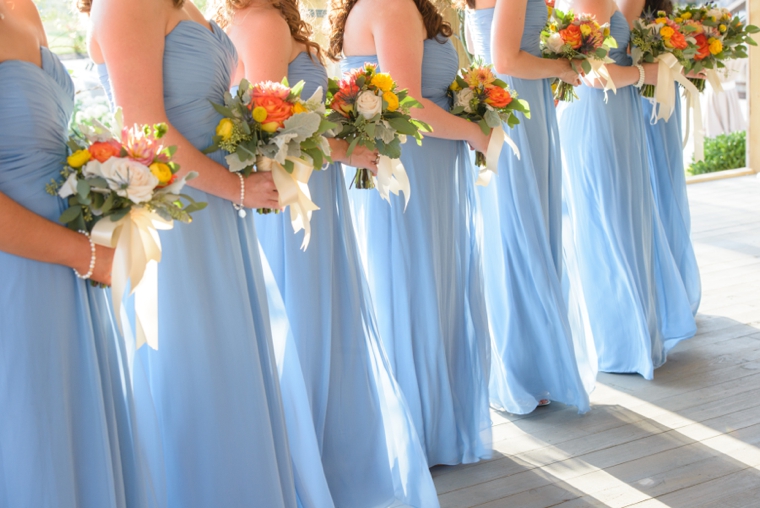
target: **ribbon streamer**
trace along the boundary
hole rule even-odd
[[[614,61],[608,57],[603,60],[595,59],[590,59],[589,62],[591,66],[591,71],[587,77],[590,81],[597,80],[602,84],[605,96],[605,104],[607,101],[607,95],[610,90],[617,94],[617,89],[606,66],[606,63],[614,63]]]
[[[320,208],[311,200],[308,182],[313,171],[313,166],[299,158],[289,156],[285,159],[292,162],[294,167],[293,172],[289,173],[281,164],[273,159],[261,157],[257,160],[257,170],[262,171],[272,171],[274,182],[279,194],[279,203],[282,208],[289,206],[291,222],[295,234],[302,229],[306,232],[300,249],[305,251],[310,243],[311,233],[310,223],[312,212]]]
[[[707,79],[711,85],[715,93],[722,93],[723,91],[722,83],[720,79],[716,70],[714,69],[707,69],[703,72],[705,72],[706,79]]]
[[[384,155],[380,155],[377,166],[378,166],[377,176],[373,176],[374,183],[381,197],[390,204],[390,193],[398,196],[400,191],[404,193],[405,202],[404,211],[405,211],[411,196],[411,188],[409,179],[404,167],[400,159],[392,159]]]
[[[498,174],[498,163],[504,143],[507,143],[512,149],[518,160],[522,159],[519,149],[512,139],[507,135],[502,126],[493,129],[491,138],[486,153],[486,167],[481,169],[479,173],[476,185],[485,187],[489,185],[493,175]]]
[[[161,245],[157,230],[168,230],[173,228],[173,221],[165,220],[153,212],[141,207],[133,207],[126,216],[115,222],[106,218],[97,222],[90,234],[94,243],[115,249],[112,272],[112,289],[111,294],[115,316],[119,330],[123,333],[121,307],[127,282],[131,283],[130,295],[135,294],[136,341],[135,350],[145,344],[154,349],[158,350],[158,307],[157,284],[157,264],[161,259]]]

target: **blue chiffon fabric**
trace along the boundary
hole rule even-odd
[[[593,388],[597,371],[594,347],[582,326],[573,328],[562,284],[563,265],[562,238],[561,159],[558,128],[550,79],[529,80],[499,75],[531,108],[531,119],[521,117],[519,125],[511,129],[504,125],[505,130],[519,148],[521,157],[517,158],[510,147],[504,145],[499,161],[498,173],[488,187],[479,187],[485,227],[484,248],[488,313],[493,339],[490,387],[490,399],[493,406],[511,413],[524,414],[534,410],[543,398],[576,406],[581,414],[590,409],[588,394]],[[488,63],[492,62],[491,37],[494,12],[492,8],[468,11],[467,19],[475,53]],[[528,0],[521,50],[540,57],[539,35],[547,20],[547,9],[544,0]],[[572,299],[575,316],[586,312],[582,300]]]
[[[696,315],[701,299],[701,280],[691,237],[691,220],[685,178],[682,142],[681,111],[681,103],[678,86],[676,86],[676,107],[669,121],[661,120],[653,124],[650,120],[652,116],[653,105],[650,99],[642,97],[642,105],[646,126],[646,134],[648,147],[650,175],[655,201],[670,249],[678,268],[691,305],[692,313]]]
[[[489,355],[489,336],[484,296],[479,237],[482,233],[478,200],[474,187],[475,174],[465,142],[426,137],[421,147],[412,142],[403,145],[401,159],[410,178],[411,198],[405,212],[403,197],[391,196],[391,203],[382,200],[376,191],[354,189],[350,193],[358,239],[366,267],[382,340],[389,357],[393,372],[409,405],[414,423],[425,450],[429,465],[468,463],[490,456],[490,421],[487,390]],[[422,67],[422,95],[447,111],[450,107],[447,90],[458,69],[458,58],[451,41],[425,40]],[[377,63],[377,56],[348,56],[340,63],[343,71],[359,67],[366,62]]]
[[[0,506],[10,508],[121,508],[155,506],[155,492],[145,480],[134,432],[131,387],[122,380],[129,376],[124,345],[111,322],[106,291],[90,287],[67,267],[39,262],[0,252],[0,451]],[[26,61],[11,60],[0,63],[0,191],[27,209],[55,223],[67,205],[64,200],[46,193],[45,185],[58,177],[65,161],[68,124],[74,105],[74,86],[64,66],[48,49],[41,48],[42,67]]]
[[[561,117],[562,143],[564,158],[564,191],[571,230],[564,248],[575,261],[591,317],[591,325],[598,352],[600,371],[638,374],[650,380],[654,370],[666,361],[667,353],[680,341],[694,335],[696,328],[687,294],[667,242],[653,196],[647,154],[645,124],[639,92],[634,86],[619,87],[616,94],[609,93],[607,103],[603,91],[580,85],[577,90],[580,99],[569,104]],[[626,50],[630,34],[626,19],[617,11],[611,18],[611,33],[620,46],[609,53],[618,65],[632,65]]]
[[[398,506],[438,507],[437,496],[424,453],[402,394],[391,373],[388,360],[379,338],[372,305],[358,252],[342,167],[333,163],[324,170],[314,172],[309,183],[312,199],[320,208],[311,216],[312,238],[306,251],[301,251],[302,233],[294,235],[288,212],[275,215],[257,215],[255,220],[261,246],[272,269],[277,288],[269,292],[271,309],[279,308],[278,293],[283,299],[290,330],[295,352],[285,344],[282,357],[278,355],[285,406],[293,406],[293,415],[299,416],[295,406],[302,406],[308,421],[288,417],[289,434],[300,499],[305,506],[324,508],[331,506],[359,508]],[[327,73],[323,66],[302,52],[288,67],[288,79],[291,84],[304,80],[303,98],[310,98],[319,86],[327,91]],[[325,477],[329,486],[327,497],[321,487]],[[283,334],[275,333],[277,348]],[[315,437],[318,451],[313,453]]]
[[[192,224],[176,224],[172,230],[161,233],[163,256],[158,268],[159,326],[159,351],[143,348],[136,355],[135,364],[147,372],[149,394],[135,388],[138,405],[151,398],[155,401],[165,461],[168,506],[172,508],[206,508],[210,506],[237,506],[296,507],[297,502],[267,305],[264,275],[252,212],[242,220],[228,201],[186,186],[183,191],[199,201],[208,202],[208,207],[195,215]],[[194,21],[182,21],[166,37],[163,62],[165,106],[170,123],[199,150],[210,146],[220,116],[210,103],[222,103],[238,59],[233,43],[213,21],[210,29]],[[110,91],[107,68],[99,67],[106,90]],[[212,160],[225,165],[222,152],[211,153]]]

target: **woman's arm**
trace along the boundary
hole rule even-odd
[[[422,96],[421,79],[425,34],[420,15],[414,3],[407,0],[372,0],[377,7],[371,16],[367,16],[364,21],[368,24],[374,39],[377,56],[382,70],[391,74],[401,88],[407,88],[410,95],[416,99],[423,105],[423,109],[413,108],[410,113],[416,118],[429,124],[434,132],[427,135],[432,137],[455,140],[466,140],[475,150],[486,152],[490,137],[483,134],[478,125],[453,115]],[[366,16],[366,10],[361,14]]]
[[[150,0],[99,0],[93,3],[91,18],[93,26],[92,34],[98,45],[107,64],[113,90],[115,103],[123,108],[125,124],[153,124],[163,122],[169,124],[163,101],[163,65],[164,43],[172,7],[169,2]],[[171,127],[165,139],[167,144],[177,146],[176,160],[182,167],[182,172],[195,171],[200,175],[188,184],[194,187],[232,202],[238,202],[240,198],[240,182],[238,177],[203,154],[175,129]],[[252,208],[268,207],[279,208],[277,193],[270,173],[253,173],[246,181],[245,206]],[[197,10],[193,5],[189,4],[184,8]]]
[[[633,27],[633,23],[636,19],[640,18],[645,6],[645,0],[616,0],[619,9],[625,17],[630,27]]]
[[[88,273],[91,257],[91,249],[89,241],[85,236],[48,220],[23,207],[0,192],[0,251],[36,261],[61,265],[76,269],[81,274]],[[92,277],[95,281],[110,285],[113,249],[96,245],[96,262]]]
[[[527,0],[497,0],[495,5],[494,18],[492,29],[492,56],[495,70],[499,73],[522,79],[534,79],[559,78],[568,83],[575,85],[580,84],[578,74],[567,60],[561,59],[556,60],[540,58],[520,49],[523,35],[527,6]]]

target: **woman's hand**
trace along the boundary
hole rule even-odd
[[[246,208],[256,209],[259,208],[282,209],[279,203],[279,195],[274,183],[272,172],[254,172],[245,179],[245,195],[244,204]],[[232,201],[237,204],[237,201]]]
[[[468,141],[470,147],[474,150],[485,154],[487,152],[491,137],[493,133],[493,129],[492,128],[488,135],[483,134],[483,133],[479,126],[477,126],[477,135]]]
[[[565,60],[556,60],[561,64],[560,72],[558,72],[556,77],[569,84],[575,86],[579,86],[581,82],[580,75],[573,67],[569,61]],[[580,61],[574,61],[575,67],[582,71]]]
[[[366,147],[357,145],[350,156],[346,156],[345,160],[339,161],[345,163],[350,166],[358,168],[364,168],[369,170],[376,177],[378,170],[377,164],[379,159],[379,154],[377,150],[370,150]]]
[[[643,65],[645,73],[645,77],[644,84],[649,85],[657,85],[658,81],[659,69],[659,63],[645,63]]]
[[[692,70],[687,73],[684,73],[685,77],[693,79],[706,79],[706,75],[704,70],[699,72],[696,72]]]

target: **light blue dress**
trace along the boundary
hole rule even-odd
[[[595,356],[586,354],[579,331],[577,355],[561,280],[563,262],[561,244],[561,160],[558,127],[549,79],[529,80],[500,75],[531,107],[531,119],[520,117],[521,123],[513,129],[503,127],[520,149],[520,160],[505,143],[499,162],[499,172],[488,187],[479,187],[486,234],[484,238],[484,260],[489,320],[493,336],[490,399],[493,406],[511,413],[524,414],[534,410],[542,398],[576,406],[581,414],[589,410],[588,392],[593,388],[596,374]],[[491,36],[494,12],[492,8],[468,11],[467,18],[474,51],[488,63],[492,63]],[[547,9],[544,0],[528,0],[521,50],[540,57],[539,34],[546,21]]]
[[[600,371],[638,374],[652,380],[654,370],[666,361],[667,352],[680,341],[694,335],[696,328],[687,294],[668,246],[653,197],[649,174],[644,117],[638,90],[634,86],[619,87],[616,93],[609,93],[606,104],[603,91],[581,85],[577,90],[580,99],[568,105],[560,120],[564,158],[564,192],[571,231],[564,246],[569,256],[577,260],[578,273],[589,308],[592,329],[598,352]],[[631,58],[626,52],[630,34],[627,22],[619,11],[611,18],[611,33],[620,46],[609,53],[618,65],[631,65]]]
[[[438,501],[425,456],[401,391],[392,376],[388,360],[379,338],[372,305],[358,252],[342,167],[338,163],[312,174],[309,184],[312,200],[321,208],[312,215],[312,238],[306,252],[300,250],[303,233],[294,234],[288,213],[255,216],[260,242],[271,267],[284,302],[300,361],[281,364],[284,403],[289,404],[290,391],[284,389],[293,376],[303,378],[307,393],[306,408],[310,408],[313,425],[303,437],[289,432],[297,476],[301,469],[297,457],[303,449],[301,443],[316,434],[323,468],[314,463],[306,465],[314,474],[324,469],[335,506],[356,508],[397,506],[438,507]],[[288,67],[288,80],[292,84],[305,80],[302,97],[309,98],[319,86],[327,90],[327,71],[303,52]]]
[[[489,357],[489,336],[484,296],[479,237],[482,233],[478,200],[474,189],[475,173],[466,143],[426,137],[421,147],[412,141],[403,146],[401,159],[410,178],[411,198],[404,213],[404,197],[391,196],[391,204],[381,199],[377,191],[353,189],[350,193],[358,239],[364,258],[380,331],[393,371],[411,410],[413,420],[426,452],[429,465],[471,463],[491,455],[490,420],[487,393]],[[422,95],[447,111],[450,107],[447,90],[458,70],[458,58],[451,41],[425,40],[422,67]],[[340,63],[343,71],[359,67],[366,62],[377,63],[377,56],[349,56]]]
[[[691,239],[691,219],[685,179],[682,139],[680,87],[676,84],[676,107],[669,121],[659,120],[656,124],[651,123],[653,105],[649,98],[642,98],[643,113],[646,125],[646,134],[649,153],[650,175],[655,201],[669,246],[678,268],[691,305],[692,313],[696,315],[701,299],[701,279]]]
[[[152,397],[156,406],[164,453],[169,508],[192,508],[256,506],[296,508],[297,502],[269,321],[265,285],[253,213],[241,220],[229,202],[188,186],[182,191],[209,205],[188,224],[176,224],[172,230],[161,233],[163,256],[158,268],[159,328],[159,351],[143,347],[136,356],[135,364],[145,369],[150,386],[135,392],[138,405]],[[182,21],[166,36],[163,61],[165,106],[170,123],[199,150],[210,146],[220,116],[210,103],[222,103],[238,59],[230,38],[212,21],[210,30],[197,22]],[[110,95],[107,68],[99,67],[104,86]],[[209,156],[224,165],[222,152]]]
[[[133,412],[131,387],[122,381],[122,375],[128,375],[123,344],[112,326],[105,292],[77,279],[69,267],[34,261],[0,252],[0,439],[0,505],[4,508],[123,508],[156,506],[151,487],[145,481],[132,424]],[[74,106],[74,85],[60,61],[45,48],[41,48],[42,68],[26,61],[10,60],[0,64],[0,192],[36,214],[56,223],[66,205],[64,201],[46,193],[45,185],[57,178],[65,160],[68,123]]]

